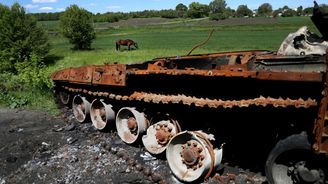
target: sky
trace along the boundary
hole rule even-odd
[[[118,12],[126,12],[135,11],[152,10],[171,9],[175,9],[177,4],[182,3],[187,6],[192,2],[198,2],[204,4],[208,4],[213,0],[0,0],[0,3],[9,6],[16,2],[25,7],[28,13],[51,12],[55,12],[64,11],[66,7],[70,6],[72,4],[76,4],[80,7],[84,8],[93,13]],[[291,8],[296,8],[300,6],[304,8],[313,6],[313,0],[249,0],[226,0],[227,6],[234,9],[237,9],[239,5],[247,5],[249,9],[253,10],[258,8],[261,4],[266,3],[270,3],[274,9],[281,8],[286,5]],[[328,4],[328,0],[317,0],[318,4]]]

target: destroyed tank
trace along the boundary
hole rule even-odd
[[[133,145],[143,144],[152,155],[165,154],[169,166],[174,176],[184,182],[196,182],[211,177],[216,169],[222,162],[256,171],[264,171],[269,183],[328,183],[328,164],[327,160],[328,150],[328,81],[327,68],[328,60],[327,49],[328,31],[326,26],[328,22],[328,14],[324,12],[315,4],[312,20],[321,33],[322,37],[308,31],[307,27],[302,27],[295,33],[288,35],[277,52],[265,50],[254,50],[156,58],[152,60],[134,64],[115,64],[93,65],[69,68],[54,72],[51,77],[55,85],[55,93],[60,99],[61,103],[71,106],[76,120],[80,122],[92,122],[95,128],[101,130],[116,130],[118,135],[125,143]]]

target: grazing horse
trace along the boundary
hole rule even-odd
[[[123,45],[128,46],[128,50],[130,50],[131,46],[134,46],[137,50],[138,48],[138,44],[132,40],[131,39],[128,39],[124,40],[117,40],[116,43],[116,49],[117,51],[120,50],[120,46]]]

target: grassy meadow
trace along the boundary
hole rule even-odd
[[[275,23],[265,24],[265,23],[254,25],[227,25],[213,24],[207,19],[199,21],[189,22],[173,21],[169,23],[166,22],[162,24],[138,26],[102,27],[96,29],[97,33],[97,37],[92,44],[93,50],[85,51],[75,51],[71,50],[71,45],[59,33],[50,36],[50,41],[52,45],[51,55],[55,56],[57,59],[52,67],[54,69],[63,68],[71,66],[79,66],[89,64],[98,64],[118,62],[121,63],[129,63],[148,60],[158,57],[167,56],[177,56],[186,55],[194,45],[207,39],[210,30],[215,30],[211,38],[207,44],[195,50],[192,54],[237,50],[262,49],[277,50],[284,39],[290,32],[294,32],[299,28],[304,25],[308,26],[310,30],[317,32],[309,17],[293,17],[289,18],[278,18]],[[132,39],[139,43],[139,50],[128,51],[123,45],[123,51],[115,51],[115,40],[120,39],[127,39],[126,38]],[[52,31],[55,24],[48,22],[46,25],[52,24]]]
[[[52,72],[63,68],[94,64],[115,63],[130,63],[150,60],[157,57],[170,56],[179,56],[186,55],[194,45],[207,39],[210,30],[215,30],[211,38],[207,44],[195,50],[192,54],[196,54],[225,51],[232,51],[258,49],[277,50],[284,39],[289,33],[294,32],[302,26],[308,26],[311,31],[318,32],[309,17],[293,17],[289,18],[282,18],[262,20],[257,23],[256,17],[251,20],[245,19],[245,21],[252,21],[252,24],[243,23],[243,19],[237,20],[241,24],[233,24],[209,21],[208,19],[188,20],[180,19],[172,20],[161,23],[149,25],[139,25],[135,24],[118,26],[119,25],[111,26],[105,23],[95,24],[96,32],[96,38],[92,45],[92,50],[84,51],[76,51],[72,50],[72,45],[58,32],[58,21],[52,21],[40,22],[48,32],[51,46],[51,50],[47,61],[47,74],[49,78]],[[25,104],[29,108],[41,109],[55,113],[57,108],[52,95],[51,90],[34,89],[29,91],[12,92],[17,102],[10,103],[15,105],[20,103]],[[137,41],[140,49],[129,51],[124,46],[122,51],[115,51],[115,40],[128,38]]]

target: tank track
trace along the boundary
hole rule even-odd
[[[280,98],[265,97],[261,96],[257,98],[250,99],[234,100],[228,100],[201,98],[183,95],[166,95],[158,94],[143,92],[135,92],[130,95],[122,95],[105,92],[99,91],[93,91],[81,88],[74,88],[66,86],[61,87],[69,92],[82,93],[93,96],[98,97],[106,97],[110,99],[126,101],[131,101],[135,100],[139,101],[143,101],[147,103],[153,103],[157,104],[161,103],[166,104],[177,104],[181,102],[182,104],[190,106],[193,104],[198,107],[203,107],[207,106],[210,108],[217,108],[224,107],[222,108],[244,107],[248,107],[252,105],[265,107],[271,105],[274,107],[281,107],[285,108],[287,107],[304,108],[308,108],[317,106],[318,104],[316,100],[310,98],[306,99],[298,98],[300,99]]]

